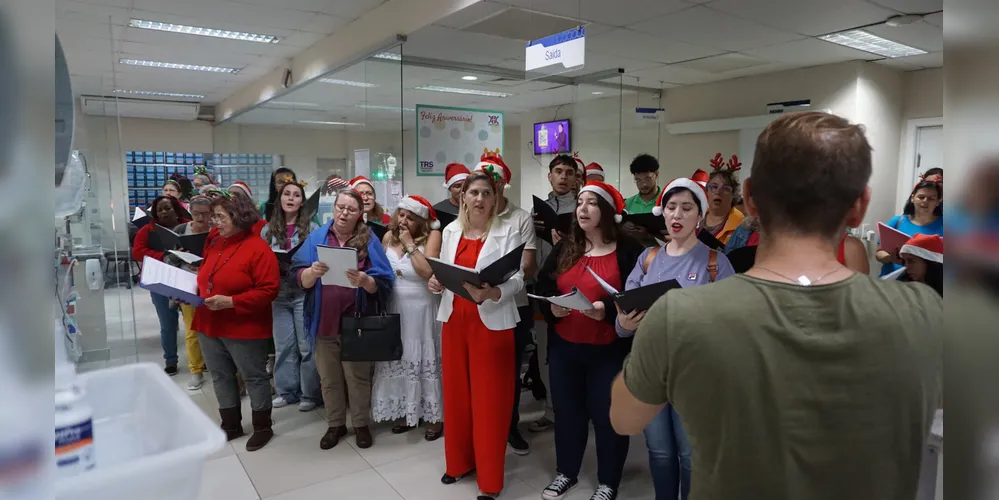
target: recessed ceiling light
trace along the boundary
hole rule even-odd
[[[401,61],[402,57],[401,54],[390,52],[381,52],[371,56],[374,58],[397,61]]]
[[[199,100],[205,98],[205,95],[177,93],[166,92],[148,91],[144,91],[121,89],[114,89],[113,92],[116,93],[147,96],[168,97],[187,99],[195,99]]]
[[[927,52],[923,50],[886,39],[859,29],[824,35],[818,38],[826,41],[889,58],[894,58],[926,54]]]
[[[470,75],[465,75],[467,76],[462,76],[461,79],[467,81],[474,81],[478,80],[478,77]]]
[[[324,83],[341,85],[358,87],[367,88],[377,87],[378,85],[373,83],[352,81],[339,79],[327,78],[322,78],[318,80]]]
[[[350,126],[364,126],[364,123],[343,122],[337,121],[329,121],[307,120],[299,120],[298,123],[307,124],[335,125]]]
[[[595,91],[591,93],[593,94],[591,95],[602,95],[605,93],[601,91]]]
[[[311,107],[316,107],[319,105],[315,103],[300,102],[286,101],[272,101],[266,104],[275,105],[288,106]]]
[[[418,90],[469,95],[474,95],[488,97],[494,97],[503,98],[511,96],[515,94],[474,89],[459,88],[430,85],[415,86],[413,90]]]
[[[242,68],[236,68],[196,65],[165,62],[129,59],[119,59],[120,64],[128,65],[149,67],[171,69],[178,69],[209,72],[228,73],[234,74],[239,72]]]
[[[277,36],[218,29],[199,27],[134,19],[129,20],[129,27],[194,35],[206,36],[236,40],[266,43],[276,43],[281,39]]]
[[[403,108],[392,106],[377,105],[367,104],[355,104],[355,107],[365,109],[377,110],[394,111],[415,112],[414,108]]]

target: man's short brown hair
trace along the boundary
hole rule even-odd
[[[835,115],[821,112],[800,112],[784,115],[769,124],[757,139],[750,183],[750,192],[759,214],[760,223],[765,233],[783,232],[800,235],[819,235],[830,238],[835,237],[842,228],[850,209],[863,194],[871,175],[871,147],[864,134],[863,128]]]
[[[228,196],[219,196],[214,199],[212,203],[213,212],[216,207],[221,207],[230,217],[234,226],[241,231],[248,231],[260,219],[260,215],[257,209],[248,197],[233,194]]]

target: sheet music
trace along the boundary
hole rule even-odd
[[[571,292],[562,296],[550,297],[546,297],[528,294],[529,297],[549,302],[560,306],[566,308],[579,311],[588,311],[594,309],[593,304],[586,298],[584,294],[574,287]]]
[[[169,250],[169,254],[170,253],[176,256],[186,263],[189,264],[194,264],[204,259],[192,253],[178,250]]]
[[[605,291],[609,294],[613,295],[619,293],[619,291],[609,284],[595,273],[592,269],[585,265],[586,270],[591,274]]]
[[[140,281],[144,284],[162,284],[175,289],[192,294],[197,295],[198,286],[197,283],[197,275],[191,272],[175,267],[171,266],[153,258],[146,256],[143,260],[141,277]]]
[[[903,267],[886,275],[881,277],[880,279],[885,280],[897,280],[905,274],[907,267]]]
[[[136,207],[134,215],[132,219],[133,222],[147,216],[147,215],[140,207]]]
[[[333,247],[322,245],[317,245],[317,251],[318,261],[327,265],[330,269],[321,277],[321,284],[339,286],[349,288],[358,288],[351,284],[347,278],[346,273],[349,270],[358,268],[357,252],[356,249],[349,247]]]

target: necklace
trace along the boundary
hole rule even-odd
[[[206,291],[209,296],[212,296],[213,290],[213,279],[215,275],[239,250],[239,249],[246,240],[245,237],[236,247],[232,253],[220,264],[219,262],[224,251],[224,248],[220,250],[214,266],[207,279],[207,289]]]
[[[799,284],[803,286],[810,286],[814,284],[817,284],[825,278],[840,270],[840,267],[839,267],[821,276],[813,281],[809,280],[807,276],[803,275],[799,276],[797,279],[789,277],[785,275],[763,266],[755,266],[761,269],[769,272],[785,279],[791,282]]]

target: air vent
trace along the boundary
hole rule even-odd
[[[199,110],[199,104],[195,103],[148,99],[120,98],[93,96],[81,96],[81,108],[86,115],[111,116],[181,120],[194,120],[198,118]]]
[[[581,21],[568,18],[541,13],[515,8],[510,8],[481,20],[476,23],[466,27],[463,31],[479,33],[517,40],[527,41],[535,40],[579,26]]]

